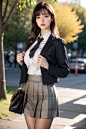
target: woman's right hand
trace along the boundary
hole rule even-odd
[[[25,51],[22,52],[24,53],[21,53],[17,54],[17,62],[22,66],[24,58],[23,60],[23,58],[25,54]]]

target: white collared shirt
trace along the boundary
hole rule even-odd
[[[26,52],[24,57],[24,61],[28,69],[28,70],[27,74],[32,75],[41,75],[41,72],[40,67],[41,66],[37,65],[37,61],[38,55],[39,53],[40,55],[41,51],[46,43],[51,33],[51,31],[48,32],[44,35],[42,36],[44,39],[40,44],[37,50],[36,50],[34,55],[33,58],[30,58],[29,56],[30,50],[34,47],[37,42],[37,39]],[[39,33],[38,38],[40,36],[41,37]]]

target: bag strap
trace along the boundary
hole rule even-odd
[[[24,82],[22,85],[22,88],[24,92],[24,96],[23,103],[23,107],[22,111],[24,111],[24,106],[26,98],[28,88],[29,87],[25,86]],[[22,84],[19,84],[19,88],[20,86]]]
[[[22,91],[23,89],[24,93],[23,106],[22,111],[24,111],[24,106],[26,98],[28,87],[24,85],[26,84],[24,82],[22,85]],[[19,88],[21,85],[20,83],[18,86]]]

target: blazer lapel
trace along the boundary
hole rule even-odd
[[[53,41],[55,37],[55,36],[52,32],[48,39],[42,50],[40,54],[41,55],[43,56],[47,51],[49,48],[50,47],[53,45]],[[29,45],[25,51],[26,52],[33,43]]]
[[[51,32],[51,34],[47,41],[40,54],[40,55],[44,56],[42,55],[46,55],[45,54],[49,48],[53,45],[53,41],[55,37],[55,34],[54,36]]]

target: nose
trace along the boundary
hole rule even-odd
[[[44,19],[44,16],[42,14],[41,16],[41,20],[43,23]]]

